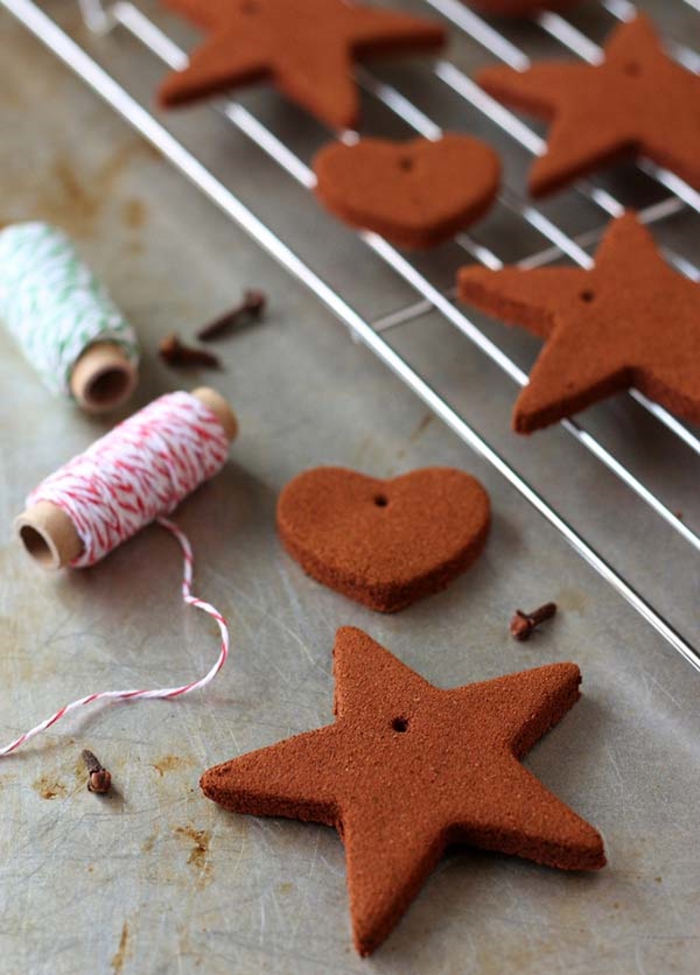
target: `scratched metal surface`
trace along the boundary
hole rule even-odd
[[[68,229],[139,329],[146,353],[136,407],[182,381],[153,354],[160,336],[174,328],[186,331],[233,302],[244,285],[261,284],[272,296],[269,318],[223,343],[224,372],[181,380],[215,382],[239,411],[242,431],[224,473],[183,505],[177,517],[196,545],[198,590],[226,612],[234,626],[231,664],[208,692],[177,703],[105,707],[71,720],[0,766],[0,970],[4,975],[89,973],[352,973],[463,975],[467,973],[688,973],[697,971],[700,931],[698,676],[486,465],[474,457],[316,303],[193,190],[4,12],[0,15],[0,222],[39,216]],[[496,855],[461,853],[445,859],[385,946],[369,962],[356,959],[350,946],[342,846],[331,829],[227,815],[200,796],[196,780],[206,766],[331,720],[330,652],[336,627],[358,624],[433,682],[447,687],[547,662],[574,658],[583,669],[585,697],[526,761],[544,782],[604,832],[611,865],[597,876],[568,875]],[[10,538],[10,525],[29,487],[108,427],[51,398],[0,332],[0,734],[5,740],[75,695],[109,687],[172,683],[203,672],[216,653],[215,631],[178,602],[180,563],[171,539],[152,528],[92,570],[49,576],[36,569]],[[384,476],[425,464],[455,464],[478,474],[492,495],[495,518],[488,550],[477,566],[445,593],[389,619],[366,611],[310,582],[280,551],[272,524],[276,494],[295,472],[318,463],[339,463]],[[507,431],[513,390],[437,316],[427,316],[394,333],[391,341],[442,386],[475,423],[691,639],[697,640],[698,558],[558,430],[519,441]],[[402,306],[410,295],[242,140],[201,111],[181,115],[173,125],[307,253],[321,233],[327,245],[315,264],[339,283],[362,281],[358,303],[371,316]],[[698,527],[697,464],[622,398],[585,419]],[[81,28],[70,1],[46,4],[93,53],[122,73],[128,64],[132,89],[148,92],[160,70],[122,36],[95,41]],[[516,646],[506,632],[511,611],[555,598],[562,613],[536,640]],[[117,794],[104,801],[86,793],[78,752],[89,745],[113,771]],[[697,259],[698,218],[685,213],[658,229],[681,251]],[[668,29],[681,40],[692,25],[687,6],[647,3],[665,15]],[[526,361],[535,349],[523,336],[488,328]],[[515,243],[504,218],[484,230],[504,251]],[[281,123],[274,97],[256,92],[247,101]],[[466,42],[452,52],[468,68],[486,57]],[[567,194],[552,206],[561,220],[581,218]],[[413,68],[395,67],[386,75],[419,88]],[[460,106],[446,97],[435,109],[458,120]],[[593,11],[580,15],[593,34],[603,23]]]

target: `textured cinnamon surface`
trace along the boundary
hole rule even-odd
[[[604,49],[604,61],[599,65],[560,61],[540,62],[521,72],[508,67],[487,68],[478,74],[479,85],[500,101],[551,122],[545,154],[538,158],[530,171],[529,186],[534,196],[541,196],[561,188],[577,178],[623,156],[643,155],[676,174],[700,190],[700,78],[666,55],[651,19],[640,13],[633,21],[619,25],[612,33]]]
[[[440,23],[383,9],[336,0],[163,0],[166,6],[182,14],[207,33],[205,41],[191,53],[189,67],[167,76],[159,90],[159,103],[169,108],[257,82],[270,81],[289,98],[330,126],[339,129],[356,127],[359,115],[359,103],[351,66],[355,58],[434,49],[442,46],[446,34]]]
[[[560,663],[450,690],[435,688],[359,629],[347,627],[338,630],[334,651],[335,723],[251,753],[207,770],[200,781],[206,796],[233,812],[315,821],[335,827],[343,838],[354,942],[359,954],[368,955],[388,936],[449,844],[460,843],[515,855],[565,870],[594,870],[606,865],[600,834],[551,793],[517,761],[578,701],[581,676],[576,664]]]
[[[480,267],[462,268],[458,278],[460,299],[541,337],[547,341],[514,408],[513,425],[519,433],[528,433],[573,414],[599,400],[633,386],[684,419],[700,424],[700,286],[672,269],[661,257],[648,230],[642,226],[635,214],[629,212],[609,225],[591,270],[564,268],[488,270]]]
[[[282,491],[277,506],[277,526],[284,546],[308,574],[325,585],[373,609],[385,612],[397,611],[420,598],[443,589],[475,560],[485,544],[490,522],[489,497],[476,479],[453,468],[425,468],[388,480],[376,479],[345,468],[315,468],[294,478]]]
[[[316,194],[327,208],[352,226],[374,231],[399,246],[410,248],[429,247],[450,238],[483,216],[494,202],[499,187],[500,165],[497,154],[482,140],[455,134],[448,134],[436,141],[420,138],[400,143],[368,137],[351,146],[338,141],[323,148],[313,161],[317,179]]]

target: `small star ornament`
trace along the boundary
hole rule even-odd
[[[613,394],[634,387],[682,418],[700,424],[700,286],[672,269],[661,257],[650,234],[631,211],[610,224],[596,255],[595,266],[589,270],[570,268],[521,269],[509,267],[496,271],[475,267],[461,268],[458,278],[459,299],[511,324],[520,325],[546,342],[516,403],[512,424],[518,433],[528,433],[551,424]]]
[[[618,158],[631,155],[643,156],[672,171],[700,191],[700,78],[666,55],[650,19],[642,14],[615,29],[604,48],[604,60],[598,65],[558,61],[536,63],[522,72],[508,67],[488,68],[478,75],[479,84],[498,100],[551,122],[545,154],[537,159],[528,177],[531,193],[539,197],[556,190]]]
[[[165,0],[166,5],[184,16],[207,33],[206,39],[192,54],[186,69],[168,75],[159,90],[159,102],[165,107],[181,105],[252,83],[270,81],[292,100],[335,129],[356,128],[359,115],[359,102],[352,69],[354,59],[438,48],[445,42],[445,30],[436,22],[347,0]]]
[[[579,697],[580,671],[575,664],[561,663],[449,690],[435,688],[359,629],[343,628],[337,634],[334,652],[336,722],[209,769],[200,782],[206,795],[231,811],[256,815],[279,816],[322,823],[337,828],[345,846],[350,907],[355,945],[360,954],[368,955],[382,943],[412,901],[449,844],[460,843],[519,856],[565,870],[596,870],[606,863],[600,834],[546,789],[518,760],[564,715]]]

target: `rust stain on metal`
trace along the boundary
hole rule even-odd
[[[111,204],[117,183],[133,162],[151,154],[149,147],[139,138],[130,138],[122,143],[107,159],[92,172],[82,171],[74,159],[65,152],[57,152],[44,177],[37,181],[32,212],[26,216],[45,220],[57,224],[76,237],[88,237],[94,232],[96,222],[103,209]],[[132,198],[124,204],[124,220],[131,229],[140,226],[145,218],[145,207],[140,200]]]
[[[201,869],[205,866],[207,861],[207,857],[211,836],[207,830],[197,830],[191,826],[177,827],[174,831],[179,835],[186,836],[194,842],[187,863]]]
[[[189,764],[185,759],[175,755],[165,755],[151,765],[161,778],[168,772],[173,771]]]
[[[187,862],[198,875],[196,883],[198,889],[205,887],[211,879],[212,866],[208,859],[209,847],[212,835],[206,830],[198,830],[189,825],[182,827],[176,827],[173,832],[192,841],[192,845]]]
[[[43,775],[33,783],[33,787],[43,799],[48,800],[61,799],[65,797],[68,791],[65,785],[54,776],[48,775]]]
[[[159,835],[160,834],[156,831],[147,838],[143,843],[141,847],[142,853],[147,854],[153,851],[156,841]]]
[[[127,955],[129,934],[128,923],[125,921],[123,925],[118,948],[111,961],[111,965],[113,972],[117,975],[122,972]]]
[[[142,227],[146,221],[147,217],[147,206],[143,200],[136,198],[129,198],[124,203],[122,209],[122,215],[123,221],[126,227],[132,230],[136,230]]]

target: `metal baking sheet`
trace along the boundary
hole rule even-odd
[[[231,663],[208,692],[181,701],[110,706],[71,719],[0,765],[0,971],[10,973],[296,973],[374,972],[390,975],[521,973],[695,973],[700,939],[698,675],[486,463],[475,456],[299,285],[270,260],[0,7],[0,223],[37,217],[65,227],[139,330],[145,350],[143,377],[133,408],[170,389],[210,382],[227,395],[240,415],[241,433],[224,473],[185,503],[176,516],[196,546],[198,591],[229,615],[234,636]],[[446,858],[383,948],[362,962],[351,949],[342,845],[333,831],[311,825],[227,815],[199,795],[197,779],[206,766],[332,720],[331,646],[338,625],[360,625],[430,680],[445,688],[552,661],[574,659],[584,671],[583,700],[527,758],[527,766],[605,835],[611,865],[596,876],[570,875],[500,856],[464,851]],[[216,655],[216,629],[179,604],[180,561],[172,539],[152,527],[90,571],[46,575],[32,564],[11,538],[11,523],[30,487],[110,426],[51,399],[9,340],[0,333],[0,580],[0,731],[6,740],[69,699],[94,689],[184,681],[203,672]],[[480,476],[492,497],[495,523],[485,557],[447,591],[390,618],[371,613],[318,586],[281,552],[274,530],[275,495],[294,473],[320,463],[344,464],[382,477],[427,464],[453,464]],[[559,429],[518,440],[507,427],[515,389],[434,312],[391,332],[391,340],[474,424],[691,642],[698,643],[698,558],[691,548]],[[221,120],[199,108],[171,120],[172,129],[339,289],[353,289],[363,315],[378,317],[415,300],[407,287]],[[699,461],[623,397],[586,415],[586,424],[697,527]],[[250,284],[269,291],[272,310],[264,323],[238,331],[221,349],[225,369],[181,378],[157,360],[157,340],[173,328],[185,333],[234,302]],[[84,28],[71,1],[42,4],[92,55],[146,99],[163,68],[121,33],[96,39]],[[461,106],[412,62],[381,70],[445,124],[474,127]],[[301,115],[285,113],[273,94],[258,90],[245,102],[310,154],[321,135]],[[553,598],[561,614],[538,638],[519,646],[507,634],[511,612]],[[105,802],[87,793],[78,754],[90,746],[113,771],[117,795]],[[698,216],[684,210],[654,232],[691,260],[698,260]],[[642,4],[678,41],[691,41],[698,17],[680,2]],[[601,223],[569,193],[546,207],[570,231]],[[526,245],[503,217],[482,229],[494,249],[514,260]],[[537,348],[521,334],[482,324],[526,366]],[[469,72],[488,58],[476,44],[457,40],[449,55]],[[553,54],[554,46],[531,26],[515,31],[527,50]],[[598,41],[608,23],[591,3],[576,20]],[[453,254],[427,258],[431,279],[447,287]],[[509,185],[518,188],[525,163],[504,140]],[[386,131],[389,119],[369,106],[371,130]],[[160,15],[182,42],[188,33]]]

